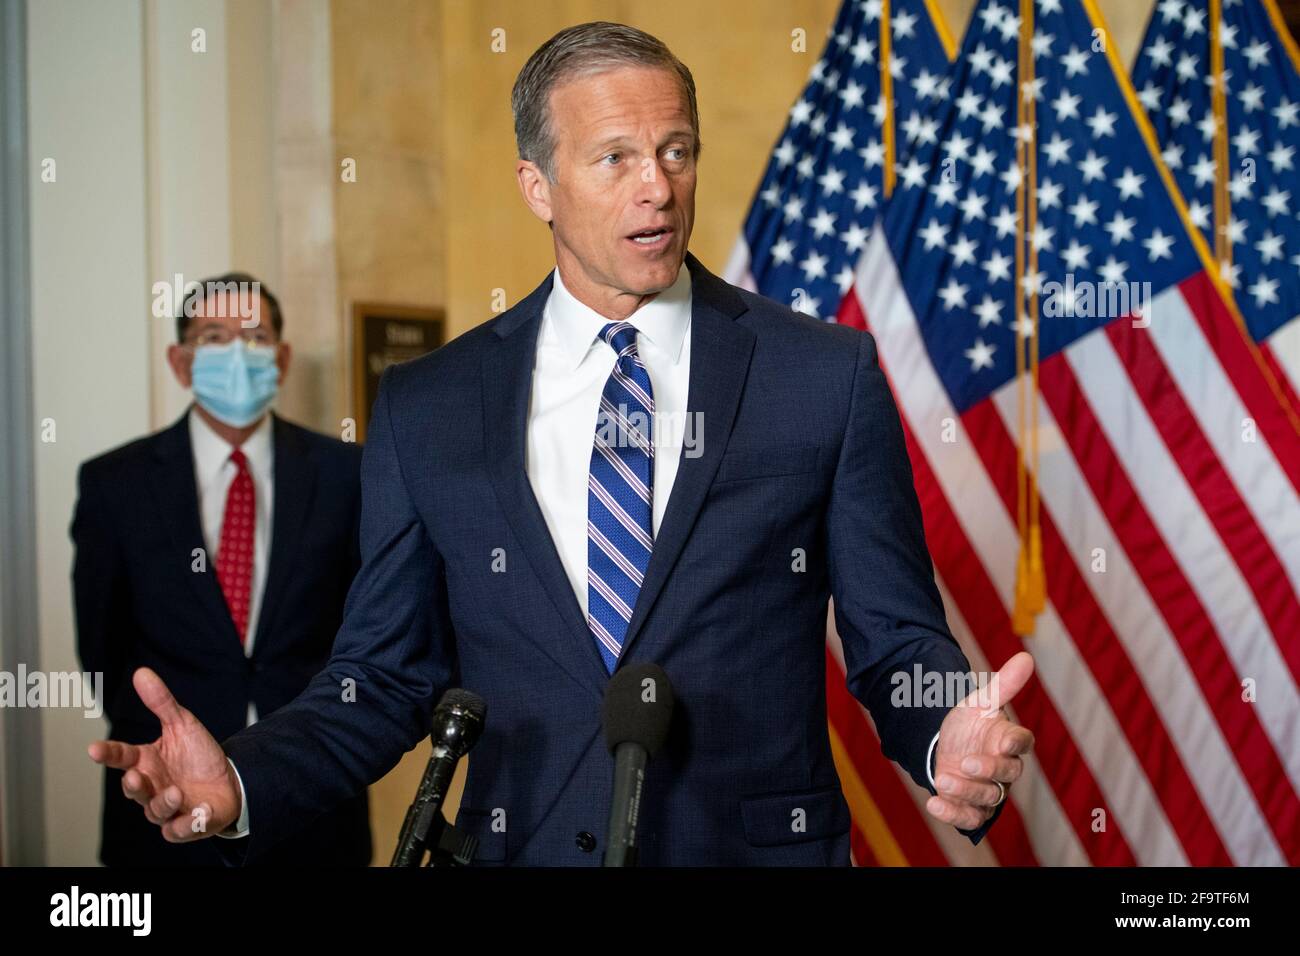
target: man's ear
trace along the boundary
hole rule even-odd
[[[168,345],[166,356],[168,362],[178,383],[188,391],[192,386],[192,352],[177,344]]]
[[[276,362],[280,375],[280,383],[282,384],[287,373],[292,357],[292,353],[291,346],[286,342],[282,342],[278,344],[277,351]]]
[[[518,159],[516,167],[517,180],[524,200],[536,217],[545,222],[550,223],[553,217],[551,206],[550,184],[537,165],[531,161]]]

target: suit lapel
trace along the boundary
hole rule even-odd
[[[560,654],[538,635],[539,647],[578,682],[602,698],[608,677],[526,473],[527,421],[535,356],[542,311],[552,286],[553,272],[528,297],[499,319],[493,329],[501,340],[485,357],[482,365],[483,421],[486,452],[493,489],[529,564],[565,624],[565,636],[570,644],[570,653]]]
[[[689,252],[685,260],[692,274],[691,348],[687,408],[689,421],[700,421],[703,431],[699,457],[682,456],[659,532],[655,538],[649,564],[623,642],[620,664],[628,659],[629,651],[669,577],[699,513],[716,472],[733,425],[748,370],[754,342],[753,332],[733,320],[748,308],[733,288],[703,267]]]
[[[201,573],[190,570],[193,549],[205,547],[199,510],[193,457],[187,413],[174,425],[159,435],[156,451],[157,464],[151,475],[152,490],[170,534],[176,554],[187,562],[186,575],[202,612],[212,623],[222,648],[234,651],[240,648],[238,635],[217,581],[214,554],[205,554],[205,570]]]
[[[304,523],[311,509],[315,486],[315,471],[300,435],[273,414],[273,510],[268,565],[255,634],[253,656],[257,655],[273,632],[275,616],[280,607],[286,587],[301,559],[299,546]]]

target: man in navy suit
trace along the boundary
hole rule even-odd
[[[193,388],[196,402],[174,425],[88,461],[80,469],[78,501],[71,531],[76,547],[73,577],[79,653],[87,671],[104,673],[104,708],[113,738],[142,744],[159,738],[160,722],[128,685],[136,667],[151,667],[184,697],[197,720],[223,738],[292,701],[326,662],[341,621],[344,596],[359,564],[360,448],[288,423],[268,410],[291,356],[278,300],[250,275],[233,273],[192,285],[178,313],[178,342],[168,348],[168,360],[182,387]],[[169,844],[123,792],[121,771],[110,767],[105,774],[100,859],[109,866],[223,866],[214,843]],[[367,798],[361,790],[267,854],[262,863],[367,865],[371,854]]]
[[[362,564],[332,658],[299,699],[219,746],[148,669],[137,672],[134,685],[175,746],[91,745],[92,758],[126,770],[126,788],[170,840],[188,841],[224,829],[226,851],[252,861],[312,818],[388,771],[429,729],[431,707],[448,686],[468,687],[488,701],[488,726],[473,752],[458,824],[479,838],[479,863],[595,865],[600,861],[613,769],[601,732],[601,702],[612,672],[632,661],[661,664],[674,684],[677,706],[666,747],[647,769],[639,831],[643,864],[848,864],[850,821],[829,746],[825,702],[826,611],[832,595],[850,689],[871,711],[886,753],[932,794],[926,809],[979,841],[994,820],[1034,738],[1000,709],[1031,677],[1032,660],[1021,652],[1001,669],[993,695],[976,705],[909,706],[914,695],[892,696],[912,675],[966,675],[970,667],[947,629],[929,558],[899,420],[870,335],[814,320],[719,280],[688,252],[700,141],[691,73],[656,38],[620,24],[589,23],[560,32],[531,56],[514,85],[518,185],[531,211],[552,228],[557,268],[518,305],[424,358],[389,370],[375,405],[363,465]]]

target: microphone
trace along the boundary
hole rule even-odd
[[[431,735],[432,752],[413,803],[408,809],[390,867],[416,867],[421,865],[426,849],[432,853],[428,865],[468,865],[477,847],[477,839],[466,835],[445,821],[441,808],[459,761],[475,744],[482,732],[486,717],[486,703],[480,696],[462,689],[448,689],[434,710]]]
[[[674,707],[674,693],[667,674],[656,664],[637,664],[616,671],[607,687],[603,713],[607,745],[614,757],[614,775],[607,844],[603,865],[607,867],[628,867],[637,865],[637,827],[646,763],[665,745]]]

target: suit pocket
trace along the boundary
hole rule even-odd
[[[714,484],[732,481],[799,475],[817,470],[820,449],[815,445],[799,443],[784,443],[760,448],[744,448],[730,449],[724,453],[714,480]]]
[[[458,812],[454,826],[479,840],[478,846],[473,858],[473,863],[503,863],[507,856],[507,830],[494,827],[494,822],[501,817],[490,810],[469,808],[462,806]]]
[[[740,806],[743,826],[747,842],[754,847],[782,846],[839,836],[849,830],[851,821],[847,805],[838,785],[809,791],[765,794],[742,798]]]

